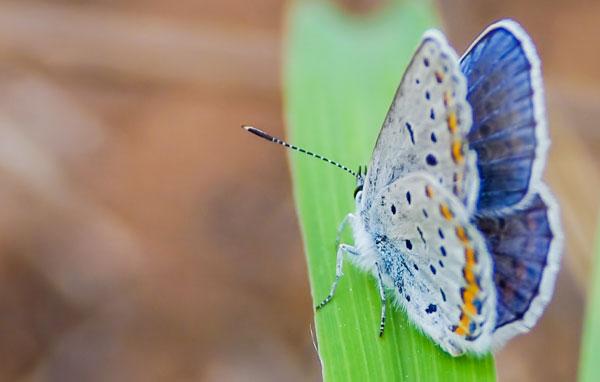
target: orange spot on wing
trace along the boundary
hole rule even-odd
[[[470,284],[469,285],[466,290],[467,290],[475,295],[479,293],[480,290],[478,285],[475,281],[474,283]]]
[[[465,267],[463,271],[465,280],[466,280],[469,285],[476,284],[476,281],[475,276],[472,269],[468,267]]]
[[[465,250],[465,254],[466,262],[467,266],[474,266],[475,264],[475,252],[473,248],[471,247],[466,247]]]
[[[463,313],[462,312],[460,319],[459,326],[464,328],[467,334],[469,333],[469,331],[468,329],[470,321],[470,317],[467,315]]]
[[[461,226],[457,226],[456,229],[456,234],[460,241],[464,244],[468,244],[469,240],[469,239],[464,228]]]
[[[463,162],[464,160],[462,144],[462,141],[459,139],[457,139],[452,142],[452,150],[451,148],[452,157],[455,163],[459,164]]]
[[[448,115],[447,120],[448,127],[450,131],[452,134],[456,133],[458,126],[456,113],[454,111],[450,111]]]
[[[432,198],[434,194],[433,189],[431,186],[427,185],[425,188],[425,192],[427,197],[430,198]]]
[[[463,306],[463,311],[472,317],[476,315],[477,313],[476,307],[471,303],[473,302],[468,302],[470,303],[465,303],[464,308]]]
[[[474,300],[475,294],[473,291],[473,290],[468,289],[464,289],[463,292],[463,301],[466,303],[470,303]]]
[[[437,82],[440,83],[443,81],[444,77],[443,73],[438,71],[435,72],[435,77]]]
[[[470,327],[471,318],[476,317],[478,312],[474,303],[480,290],[474,273],[474,269],[476,265],[476,252],[469,244],[469,240],[464,228],[461,226],[456,227],[456,233],[459,238],[465,245],[465,249],[464,253],[465,257],[465,266],[463,269],[463,275],[468,287],[461,290],[463,303],[461,310],[460,320],[458,325],[454,331],[457,334],[463,336],[472,334]]]
[[[452,96],[451,96],[449,91],[445,91],[443,97],[444,106],[446,107],[450,104],[452,100]]]
[[[477,287],[473,288],[469,287],[471,288],[464,289],[463,292],[463,301],[464,303],[462,311],[472,317],[476,315],[477,311],[476,307],[473,303],[475,299],[478,289]]]
[[[442,203],[441,205],[440,203],[440,212],[442,215],[446,220],[450,220],[453,218],[453,214],[452,212],[447,205]]]

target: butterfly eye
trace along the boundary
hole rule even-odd
[[[358,185],[360,186],[357,186],[354,192],[354,198],[356,199],[357,194],[363,190],[363,186],[362,185]]]

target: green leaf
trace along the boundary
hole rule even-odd
[[[596,247],[595,268],[593,276],[592,288],[589,297],[584,328],[582,336],[581,364],[580,365],[579,380],[582,382],[600,381],[600,364],[598,361],[598,355],[600,352],[600,224],[597,231]]]
[[[285,73],[286,118],[292,142],[341,162],[354,169],[368,163],[375,140],[402,74],[425,29],[438,24],[435,10],[429,2],[415,1],[391,2],[387,8],[369,16],[357,16],[345,13],[326,1],[298,1],[290,8]],[[325,381],[395,381],[399,380],[424,381],[482,381],[495,379],[493,356],[452,358],[414,328],[407,320],[405,315],[388,302],[388,320],[383,338],[378,337],[380,305],[375,278],[345,263],[345,272],[334,299],[316,314],[316,333]],[[356,183],[352,176],[334,167],[297,153],[291,153],[294,193],[306,251],[313,300],[316,304],[327,295],[335,273],[335,238],[337,228],[345,214],[354,210],[353,192]]]

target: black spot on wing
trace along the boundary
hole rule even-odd
[[[412,125],[408,122],[406,122],[405,125],[409,133],[409,134],[412,144],[415,144],[414,133],[412,127]]]
[[[423,243],[425,244],[427,243],[425,239],[422,231],[420,227],[418,226],[417,225],[417,230]]]
[[[429,304],[429,305],[425,311],[427,314],[431,314],[437,311],[437,305],[433,304]]]
[[[426,157],[426,163],[430,166],[436,166],[438,162],[436,157],[432,154],[428,154]]]

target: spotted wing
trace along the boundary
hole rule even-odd
[[[441,184],[455,195],[472,211],[474,207],[478,188],[478,179],[475,162],[475,153],[469,149],[466,140],[466,134],[471,126],[471,109],[466,100],[466,82],[464,76],[460,70],[458,58],[441,33],[437,31],[429,31],[424,36],[405,73],[391,105],[375,146],[365,183],[365,210],[370,208],[373,196],[399,178],[413,172],[424,171],[433,175]]]
[[[395,291],[398,303],[405,308],[413,322],[451,354],[457,355],[466,352],[485,352],[491,345],[491,337],[495,324],[496,304],[495,289],[492,277],[492,262],[483,238],[475,226],[470,223],[469,216],[463,203],[429,174],[420,172],[408,175],[397,180],[380,191],[374,199],[372,208],[364,218],[370,220],[375,244],[382,257],[383,278],[386,285]]]
[[[518,203],[526,204],[535,193],[535,186],[540,183],[548,145],[547,131],[539,60],[532,42],[520,26],[513,21],[504,20],[489,27],[464,55],[460,65],[468,83],[467,98],[473,110],[473,123],[468,135],[469,146],[476,151],[478,156],[477,165],[481,181],[477,203],[478,213],[494,212],[514,206]]]
[[[494,262],[494,281],[497,292],[497,318],[493,341],[494,346],[498,347],[517,334],[529,331],[540,317],[552,296],[557,273],[559,269],[562,249],[562,233],[556,203],[545,187],[541,187],[526,208],[516,209],[505,215],[476,217],[476,224],[485,237],[487,245]]]

